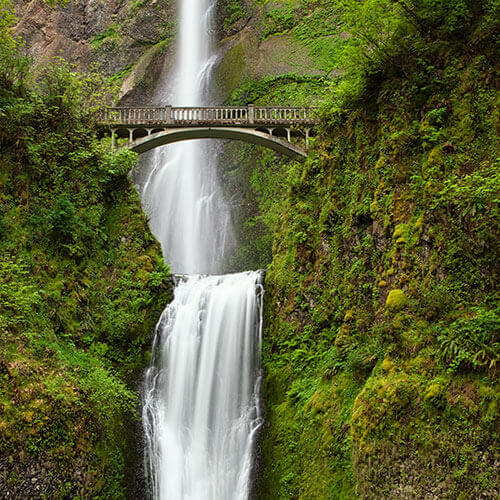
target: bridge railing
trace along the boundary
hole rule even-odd
[[[173,107],[171,110],[171,120],[174,125],[193,124],[203,124],[207,123],[224,124],[244,124],[248,123],[249,115],[247,107],[205,107],[201,108],[185,107]]]
[[[112,107],[104,109],[100,117],[101,122],[110,126],[177,126],[212,125],[216,126],[225,125],[292,125],[296,124],[307,125],[314,125],[318,120],[316,114],[318,108],[258,106],[249,105],[247,106],[183,107],[166,106],[162,107]]]
[[[286,122],[293,123],[302,123],[306,122],[313,123],[317,121],[316,115],[317,108],[284,107],[254,107],[254,121],[257,123],[262,123],[269,124]]]

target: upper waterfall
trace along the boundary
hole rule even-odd
[[[160,148],[145,155],[135,176],[142,192],[143,203],[150,216],[150,227],[161,243],[167,261],[173,272],[188,273],[217,273],[221,271],[225,255],[234,244],[233,233],[229,209],[218,185],[216,170],[217,157],[215,147],[208,147],[207,141],[190,141],[183,144],[173,144],[165,148]],[[157,88],[156,99],[159,104],[188,105],[202,105],[210,103],[209,87],[211,72],[216,60],[211,35],[211,25],[215,3],[209,0],[181,0],[179,6],[179,24],[176,57],[174,66]]]

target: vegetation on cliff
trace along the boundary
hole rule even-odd
[[[312,156],[304,165],[286,165],[266,153],[250,178],[255,192],[260,197],[261,217],[274,236],[273,257],[266,276],[267,303],[264,351],[266,416],[269,422],[263,436],[260,467],[260,498],[494,498],[498,496],[498,369],[500,318],[498,307],[498,245],[499,139],[497,45],[499,3],[458,0],[426,1],[300,2],[314,20],[315,10],[327,5],[331,18],[338,21],[336,29],[350,33],[332,49],[330,61],[342,76],[330,84]],[[262,104],[295,97],[287,89],[290,77],[282,88],[275,79],[268,95],[259,92],[262,82],[248,82],[232,93],[235,100],[256,95]],[[309,21],[300,16],[284,28],[292,31]],[[259,254],[259,249],[249,244],[246,253]],[[297,81],[304,95],[309,82]],[[259,217],[248,221],[254,228]]]
[[[262,42],[285,34],[304,46],[317,66],[318,75],[273,75],[258,81],[245,81],[232,93],[232,103],[315,104],[322,100],[321,122],[310,159],[304,164],[285,164],[269,152],[256,153],[251,146],[227,153],[233,163],[223,167],[244,208],[243,242],[230,265],[236,268],[269,266],[266,281],[266,328],[264,346],[266,425],[260,449],[259,496],[266,499],[389,498],[498,498],[498,371],[500,318],[498,308],[498,82],[498,0],[302,0],[258,3],[259,16],[252,20]],[[113,154],[94,137],[92,111],[100,105],[106,83],[97,75],[81,79],[63,64],[54,65],[35,81],[7,29],[13,21],[0,0],[0,116],[2,120],[0,172],[0,372],[4,381],[0,394],[0,490],[30,496],[44,489],[50,498],[92,495],[123,499],[128,454],[135,451],[124,435],[126,426],[133,426],[136,395],[131,384],[144,359],[143,346],[170,292],[165,280],[168,275],[126,175],[134,160],[130,153]],[[250,1],[224,1],[224,35],[232,35],[248,23]],[[126,26],[120,22],[93,36],[91,47],[105,59],[115,53]],[[150,43],[161,48],[171,39],[170,24]],[[128,58],[114,77],[121,79],[133,68]],[[246,57],[240,48],[230,53],[232,58]],[[254,209],[254,196],[259,199],[259,214]],[[140,0],[129,7],[141,11]]]
[[[96,138],[93,114],[111,89],[100,75],[77,76],[68,65],[57,61],[35,80],[31,75],[29,61],[18,55],[19,43],[11,37],[9,5],[3,0],[0,5],[0,149],[0,317],[0,489],[1,496],[20,498],[94,498],[125,498],[126,476],[133,477],[130,461],[134,455],[137,393],[134,388],[155,321],[170,295],[167,268],[163,263],[159,246],[151,236],[136,193],[126,175],[136,159],[134,153],[114,153]]]

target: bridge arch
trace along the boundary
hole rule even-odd
[[[139,137],[123,147],[125,147],[140,154],[160,146],[182,141],[196,139],[206,139],[210,138],[238,140],[266,147],[299,161],[303,161],[307,156],[306,150],[292,143],[272,135],[263,131],[252,128],[222,127],[183,127],[181,128],[171,128],[145,136]]]

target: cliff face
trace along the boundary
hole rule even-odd
[[[121,97],[126,104],[139,104],[147,101],[162,70],[164,57],[169,57],[173,32],[175,13],[171,1],[163,0],[129,2],[89,0],[80,1],[71,0],[64,5],[51,6],[41,0],[34,0],[30,2],[15,2],[15,10],[18,21],[13,30],[26,42],[25,52],[33,58],[37,67],[41,68],[54,57],[62,57],[75,65],[77,70],[83,72],[93,68],[123,84]]]
[[[495,110],[496,93],[492,68],[479,54],[446,62],[462,69],[439,81],[429,72],[425,97],[411,91],[417,87],[401,76],[378,80],[370,96],[336,113],[325,113],[324,129],[316,140],[316,154],[304,165],[285,168],[268,161],[266,169],[281,175],[282,183],[277,189],[263,179],[263,207],[274,227],[273,259],[266,276],[267,305],[264,350],[266,416],[269,422],[262,445],[261,498],[495,498],[499,493],[498,469],[498,343],[500,317],[495,298],[498,290],[497,245],[498,238],[495,160],[499,148]]]
[[[291,166],[264,152],[249,179],[260,202],[260,217],[272,231],[272,260],[266,275],[266,305],[263,363],[266,374],[263,394],[267,420],[259,461],[260,498],[437,498],[497,498],[500,488],[498,480],[498,340],[500,321],[498,306],[498,151],[498,73],[495,63],[497,55],[492,36],[498,13],[471,2],[448,2],[442,13],[430,11],[423,5],[408,18],[400,11],[391,11],[392,2],[380,2],[389,21],[382,32],[371,10],[364,13],[361,1],[351,3],[346,18],[327,1],[322,6],[373,40],[347,40],[345,50],[329,52],[332,61],[355,61],[354,68],[337,82],[288,76],[244,83],[232,93],[233,102],[257,101],[261,105],[282,99],[291,102],[323,101],[322,120],[309,161]],[[321,42],[321,13],[308,11],[308,15],[290,22],[289,33],[315,49]],[[449,18],[451,7],[462,8],[467,4],[466,23]],[[313,19],[317,23],[309,40],[305,25]],[[250,243],[247,252],[258,251],[258,245]]]

